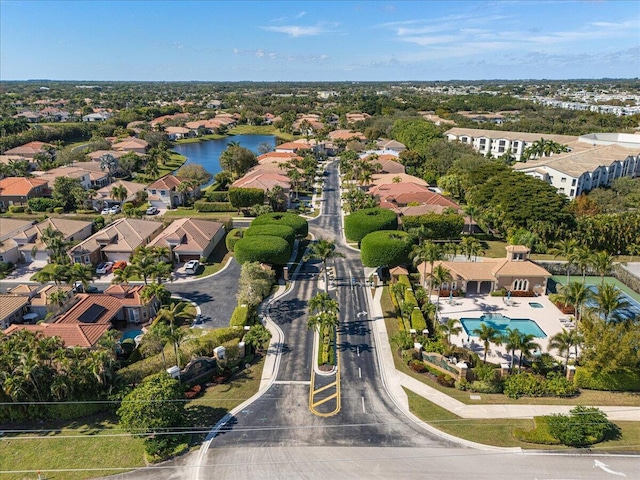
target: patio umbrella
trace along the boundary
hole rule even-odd
[[[453,299],[453,292],[451,289],[449,296],[449,303],[452,303]]]
[[[510,300],[511,296],[511,291],[507,291],[507,299]]]

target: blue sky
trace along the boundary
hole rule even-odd
[[[49,79],[61,80],[252,81],[351,81],[445,80],[640,77],[640,1],[510,1],[290,1],[138,1],[130,0],[110,1],[0,0],[0,80]]]

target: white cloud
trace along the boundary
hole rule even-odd
[[[273,32],[286,34],[292,37],[315,36],[332,31],[331,26],[327,25],[318,24],[314,26],[291,25],[281,26],[275,26],[261,27],[265,30]]]

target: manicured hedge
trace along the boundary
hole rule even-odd
[[[264,204],[265,194],[264,190],[255,188],[243,188],[231,187],[228,193],[229,200],[233,207],[239,210],[243,208],[248,208],[256,205],[260,205]]]
[[[34,197],[36,198],[31,198],[26,201],[30,209],[35,212],[45,212],[57,206],[57,202],[51,198],[41,197]]]
[[[391,267],[410,263],[410,255],[413,244],[412,238],[408,233],[394,230],[384,230],[371,233],[364,237],[361,242],[361,260],[365,267],[374,267],[386,266]]]
[[[415,308],[412,312],[411,317],[411,327],[417,331],[417,333],[421,333],[423,330],[427,329],[426,321],[422,312],[420,309]]]
[[[397,230],[398,226],[397,215],[392,211],[376,207],[357,211],[345,217],[344,224],[346,238],[351,241],[361,242],[366,235],[373,232],[383,230]]]
[[[246,325],[249,318],[249,308],[245,305],[237,306],[234,310],[231,317],[230,322],[230,327],[238,327],[242,328]]]
[[[206,193],[206,197],[207,201],[212,202],[229,202],[229,193],[225,191],[217,191],[209,189],[208,189]]]
[[[425,238],[434,239],[456,239],[460,237],[464,227],[464,216],[455,213],[445,214],[430,213],[419,216],[407,216],[403,217],[403,227],[407,232],[412,228],[417,228],[421,226],[426,226],[425,231],[430,233]]]
[[[11,205],[8,207],[8,211],[11,213],[24,213],[25,211],[25,207],[21,205]]]
[[[263,214],[255,218],[251,224],[251,226],[270,224],[274,224],[287,225],[294,229],[297,238],[305,238],[308,234],[308,222],[302,217],[293,213],[272,212],[272,213]]]
[[[243,238],[244,230],[240,229],[233,229],[226,234],[225,242],[228,252],[233,252],[237,241]]]
[[[282,224],[266,224],[264,225],[257,225],[249,227],[244,233],[244,237],[260,235],[268,235],[282,238],[287,241],[292,249],[294,244],[296,235],[294,230],[292,227]]]
[[[586,389],[610,391],[640,391],[640,371],[628,369],[609,373],[595,372],[589,370],[582,367],[578,367],[573,381],[577,387]]]
[[[194,206],[195,210],[201,212],[230,212],[235,210],[231,204],[227,202],[217,202],[195,201]]]
[[[234,249],[236,259],[239,263],[252,262],[266,263],[272,265],[286,265],[291,255],[292,249],[288,242],[280,237],[263,235],[254,235],[256,236],[244,237],[236,242]]]

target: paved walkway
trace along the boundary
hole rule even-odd
[[[383,289],[379,287],[375,291],[375,296],[372,296],[370,289],[366,289],[372,311],[372,325],[381,371],[385,385],[395,402],[404,410],[408,410],[408,398],[402,387],[406,388],[447,410],[463,418],[476,419],[503,418],[528,418],[556,413],[568,413],[573,406],[567,405],[519,405],[507,404],[495,405],[465,404],[433,388],[406,374],[395,369],[393,354],[389,342],[381,306],[381,300]],[[607,414],[610,420],[625,421],[640,421],[640,407],[623,407],[597,406]]]

